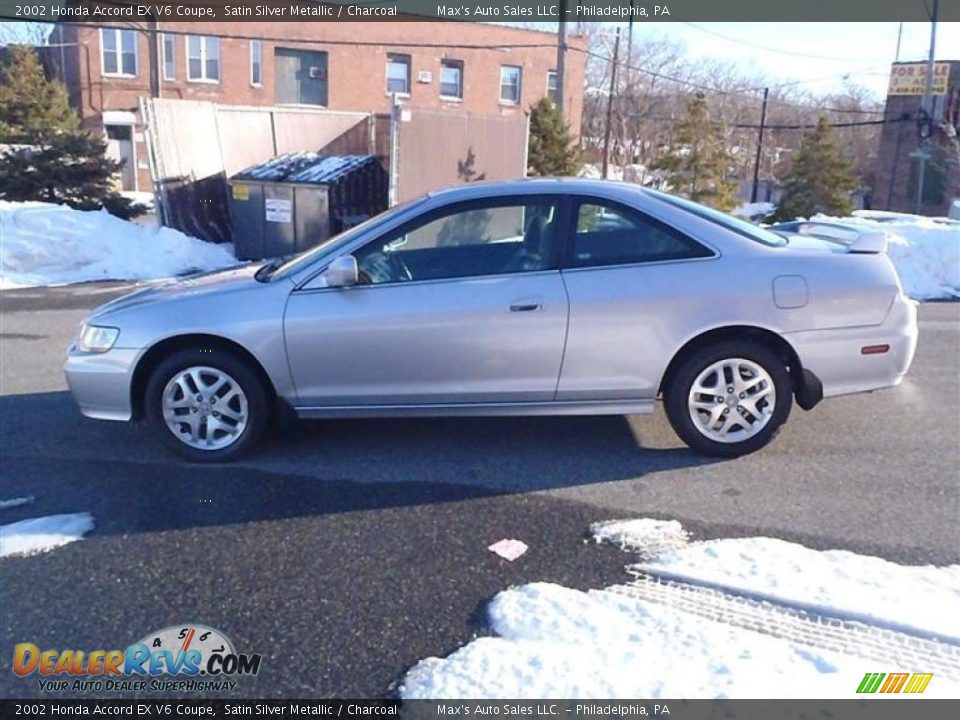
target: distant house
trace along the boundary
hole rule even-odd
[[[455,108],[485,114],[516,114],[525,112],[531,104],[556,92],[556,36],[541,31],[475,23],[441,22],[277,23],[221,22],[155,22],[144,26],[117,22],[115,27],[96,28],[65,23],[55,26],[49,58],[68,87],[71,101],[81,114],[85,128],[105,133],[111,153],[128,161],[122,182],[125,190],[146,190],[151,186],[138,102],[140,96],[207,100],[221,104],[254,106],[299,105],[368,112],[388,112],[394,92],[412,108]],[[567,52],[564,105],[573,133],[579,135],[585,60],[582,52]],[[574,35],[567,44],[584,49],[584,40]]]

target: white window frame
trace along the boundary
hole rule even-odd
[[[191,83],[206,84],[220,84],[223,72],[220,39],[218,36],[206,35],[186,35],[184,41],[186,69],[185,70],[187,82]],[[189,47],[191,38],[198,38],[200,42],[200,59],[202,76],[199,78],[192,78],[190,72],[190,51]],[[217,69],[218,75],[216,79],[211,79],[206,76],[206,69],[208,46],[208,40],[216,40],[217,44]]]
[[[385,62],[385,89],[386,95],[390,96],[394,94],[404,97],[409,97],[413,80],[412,75],[412,56],[404,53],[397,53],[389,52]],[[405,58],[405,63],[407,68],[406,81],[407,90],[392,92],[389,88],[390,77],[389,72],[389,68],[393,61],[392,58]],[[401,64],[398,60],[396,64]]]
[[[161,33],[161,40],[162,77],[164,81],[176,82],[176,36],[169,33]],[[172,75],[167,75],[167,68],[169,62],[172,66]],[[168,40],[171,44],[170,51],[168,55],[167,44]]]
[[[262,41],[258,39],[250,39],[250,83],[252,87],[262,87],[263,83],[263,52]],[[259,81],[254,78],[254,69],[255,65],[259,66]],[[256,53],[253,51],[256,47]]]
[[[498,95],[500,104],[515,106],[521,104],[522,98],[523,76],[523,67],[515,65],[501,65],[500,69]],[[509,69],[518,71],[517,96],[516,100],[503,98],[504,78],[504,71]]]
[[[457,101],[461,101],[464,99],[465,89],[464,77],[465,71],[465,64],[462,60],[450,58],[445,58],[441,60],[441,65],[439,83],[440,97],[446,100]],[[457,68],[459,71],[459,95],[448,95],[443,93],[443,72],[446,68],[448,63],[451,68]]]
[[[139,56],[138,58],[139,45],[135,30],[131,30],[118,28],[100,28],[101,70],[102,76],[109,77],[118,77],[133,78],[138,76],[139,66]],[[123,33],[131,33],[134,38],[134,42],[133,46],[134,50],[134,70],[132,74],[123,72],[123,46],[122,39]],[[115,38],[117,61],[117,72],[107,72],[105,63],[106,49],[104,39],[107,33],[113,33]]]
[[[557,91],[557,84],[558,76],[556,70],[547,70],[546,87],[546,97],[555,103],[556,102],[555,98],[550,96],[551,90],[551,77],[554,79],[554,85],[553,92],[555,96]]]

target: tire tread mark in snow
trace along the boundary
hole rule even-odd
[[[857,621],[843,620],[764,600],[758,600],[713,589],[639,574],[633,581],[608,587],[601,591],[659,604],[721,623],[813,647],[856,656],[898,667],[930,668],[955,678],[960,678],[960,647]]]

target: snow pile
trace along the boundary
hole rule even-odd
[[[92,530],[94,525],[93,518],[89,513],[75,513],[33,518],[0,526],[0,557],[23,556],[44,552],[80,540],[84,535]]]
[[[442,698],[705,698],[850,697],[870,662],[795,644],[605,591],[582,592],[551,584],[536,583],[501,592],[490,605],[489,618],[496,637],[478,639],[444,659],[432,658],[422,661],[409,672],[399,690],[403,699]]]
[[[881,231],[886,234],[888,242],[888,254],[896,266],[905,290],[910,297],[921,300],[960,298],[960,222],[905,214],[874,211],[858,211],[851,217],[837,218],[820,215],[810,219],[844,223]]]
[[[771,698],[852,698],[865,672],[876,669],[876,661],[856,656],[857,644],[847,654],[748,629],[663,604],[609,590],[578,591],[551,584],[537,583],[506,590],[495,597],[487,610],[493,637],[479,638],[445,658],[426,658],[408,672],[399,690],[403,698]],[[680,523],[641,520],[594,525],[595,537],[645,552],[660,543],[674,544],[646,565],[651,572],[667,571],[781,599],[876,618],[899,626],[932,624],[940,635],[950,632],[960,640],[950,609],[960,606],[960,568],[903,567],[880,559],[841,551],[820,552],[779,540],[756,538],[689,543]],[[925,697],[958,697],[960,682],[930,668],[890,668],[894,670],[938,672]]]
[[[15,203],[0,201],[0,288],[63,284],[108,279],[137,280],[164,278],[194,272],[216,269],[237,264],[230,245],[216,245],[193,238],[171,229],[149,227],[122,220],[104,211],[80,211],[64,206],[41,203]]]

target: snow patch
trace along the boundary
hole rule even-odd
[[[122,220],[104,211],[78,211],[65,206],[34,202],[17,203],[0,201],[0,289],[66,284],[102,280],[140,280],[166,278],[193,272],[212,270],[238,264],[232,253],[232,246],[208,243],[168,228],[151,227]]]
[[[27,519],[0,527],[0,557],[25,556],[44,552],[79,540],[94,527],[93,516],[88,513],[74,513]]]
[[[762,221],[773,213],[776,208],[775,204],[768,202],[757,202],[753,203],[743,203],[731,211],[732,216],[733,215],[751,220]]]
[[[689,535],[679,522],[673,520],[665,521],[644,518],[622,521],[608,521],[596,523],[590,526],[590,532],[597,542],[607,542],[626,550],[635,551],[646,557],[653,556],[665,551],[686,546],[689,541]]]
[[[609,698],[667,697],[682,698],[851,698],[871,661],[748,631],[658,605],[603,591],[582,592],[551,584],[535,583],[501,592],[489,606],[489,619],[496,636],[477,639],[444,659],[429,658],[416,665],[406,676],[399,690],[403,699],[438,698]],[[956,696],[960,685],[940,676],[925,694],[936,692],[942,697]]]
[[[960,641],[960,617],[955,611],[960,605],[960,565],[942,567],[926,566],[904,566],[883,559],[840,550],[819,551],[779,539],[758,537],[718,540],[693,544],[666,552],[633,568],[654,575],[665,572],[672,578],[696,584],[709,584],[794,605],[820,608],[840,616],[856,616],[877,625],[907,627],[922,633],[949,636]]]
[[[0,510],[25,505],[31,503],[35,500],[35,496],[31,496],[21,497],[4,500],[0,500]]]
[[[852,698],[865,672],[875,669],[876,661],[857,655],[863,649],[855,643],[845,652],[815,646],[812,640],[789,638],[726,623],[722,614],[706,616],[611,589],[583,592],[547,583],[534,583],[500,592],[488,606],[489,625],[495,636],[476,639],[445,658],[427,658],[409,670],[400,687],[401,698],[626,698],[649,697],[702,698]],[[794,602],[846,610],[906,625],[929,624],[941,635],[960,624],[950,611],[960,605],[960,567],[906,567],[877,558],[841,551],[819,552],[793,543],[767,538],[730,539],[691,543],[678,522],[643,519],[595,524],[591,530],[596,539],[657,556],[643,566],[651,572],[665,571]],[[958,697],[960,681],[931,668],[891,668],[937,673],[924,697]]]

